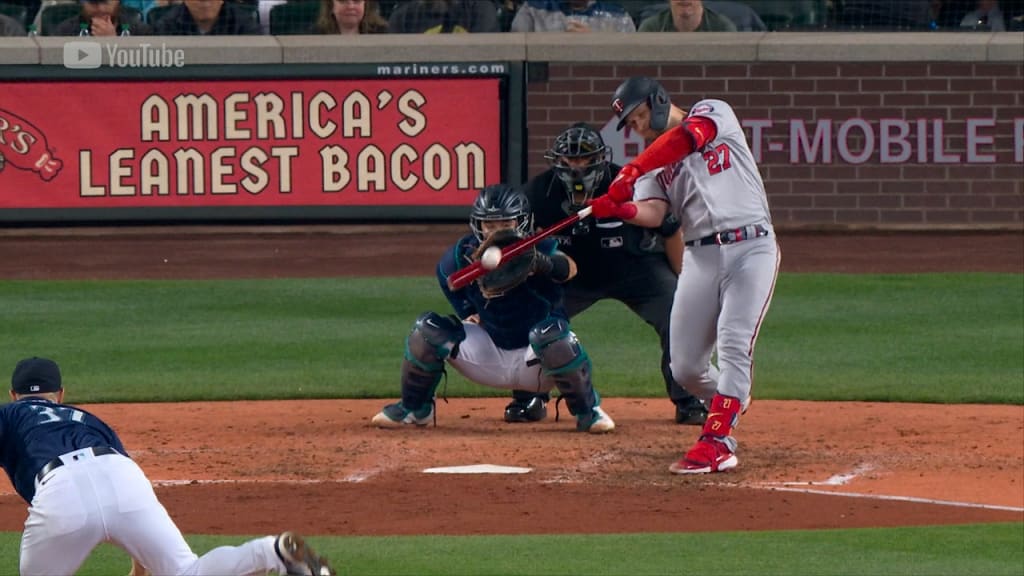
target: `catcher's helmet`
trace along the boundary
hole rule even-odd
[[[646,103],[650,109],[650,127],[654,130],[660,132],[666,128],[671,107],[671,103],[667,91],[656,81],[646,77],[631,77],[622,83],[615,91],[611,106],[619,119],[617,129],[622,130],[630,113],[642,103]]]
[[[470,225],[473,232],[477,239],[482,241],[485,237],[482,227],[481,222],[485,221],[508,220],[514,219],[516,223],[516,229],[520,234],[525,235],[532,231],[533,223],[533,217],[528,198],[520,189],[506,184],[497,184],[482,188],[471,210]]]
[[[552,162],[556,174],[564,186],[571,206],[582,206],[591,198],[608,173],[609,152],[599,132],[584,123],[576,123],[557,136],[551,149],[545,154],[545,158]],[[568,164],[565,159],[576,159],[581,158],[590,160],[585,166],[575,167]]]

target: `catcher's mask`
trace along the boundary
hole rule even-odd
[[[621,131],[627,123],[629,115],[641,104],[647,104],[650,110],[650,128],[659,133],[666,129],[671,109],[671,103],[667,91],[655,80],[645,77],[631,77],[622,83],[615,91],[611,106],[619,119],[617,129]]]
[[[556,174],[566,190],[570,205],[575,208],[584,206],[593,196],[605,178],[608,170],[610,152],[599,133],[585,123],[576,123],[557,136],[551,149],[544,156],[552,163]]]
[[[522,235],[528,235],[533,229],[533,217],[527,196],[520,189],[504,184],[489,185],[481,190],[471,210],[470,225],[473,232],[478,240],[483,241],[486,236],[481,222],[488,221],[515,220],[515,230]]]

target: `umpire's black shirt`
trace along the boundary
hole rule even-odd
[[[675,234],[679,227],[678,221],[672,216],[667,216],[660,229],[646,229],[614,219],[599,219],[589,218],[555,236],[559,241],[560,249],[576,261],[579,274],[570,282],[591,288],[599,288],[623,276],[636,274],[640,266],[665,265],[664,238]],[[570,206],[568,192],[552,168],[529,180],[525,188],[538,228],[546,228],[575,212],[579,207]],[[606,194],[610,183],[622,167],[610,163],[609,173],[594,194],[595,198]]]

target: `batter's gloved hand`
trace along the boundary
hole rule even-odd
[[[633,198],[634,188],[637,179],[644,174],[635,164],[630,163],[624,166],[610,185],[607,195],[616,203],[621,203],[629,201]]]
[[[592,209],[592,215],[598,218],[615,218],[623,220],[631,219],[637,215],[638,210],[635,204],[629,202],[621,203],[617,203],[607,195],[605,195],[593,200],[589,202]]]

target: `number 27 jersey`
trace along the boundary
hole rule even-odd
[[[715,233],[754,224],[771,225],[771,218],[763,182],[741,126],[732,108],[725,101],[709,99],[697,102],[688,115],[708,118],[716,124],[717,136],[703,147],[676,163],[641,178],[635,188],[634,200],[660,199],[667,201],[684,229],[684,241],[696,240]]]

